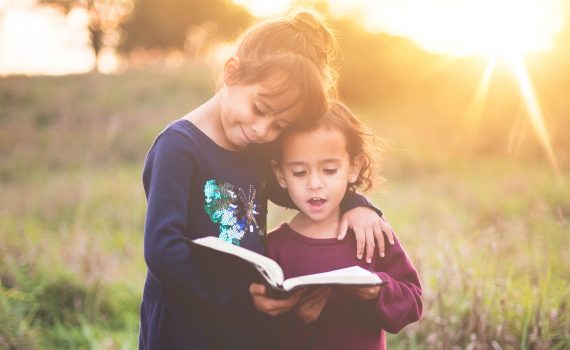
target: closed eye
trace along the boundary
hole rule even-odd
[[[322,171],[326,174],[333,175],[331,174],[336,174],[338,170],[337,168],[328,168],[330,169],[325,169]]]
[[[285,125],[279,124],[273,124],[273,126],[276,130],[281,131],[283,131],[286,127]]]
[[[294,171],[292,172],[293,176],[297,177],[301,177],[305,175],[308,172],[305,170],[301,170],[303,171]]]
[[[255,114],[259,116],[264,116],[265,114],[264,112],[260,110],[256,104],[255,105],[254,103],[252,108],[254,113]]]

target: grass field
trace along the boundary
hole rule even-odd
[[[157,133],[170,121],[183,115],[210,95],[214,86],[209,68],[200,65],[173,70],[155,69],[128,72],[121,76],[11,77],[0,80],[0,349],[137,349],[139,303],[146,269],[142,254],[142,238],[145,202],[140,175],[145,154]],[[411,109],[394,102],[380,109],[370,106],[353,106],[388,143],[383,175],[388,179],[383,191],[368,194],[382,208],[420,272],[424,288],[424,319],[389,339],[391,349],[570,349],[570,198],[568,150],[559,145],[555,150],[561,156],[562,176],[558,179],[537,150],[524,158],[497,148],[466,152],[455,146],[462,136],[442,134],[449,125],[426,122],[420,116],[400,118],[399,111]],[[274,226],[288,213],[273,207],[269,219]]]

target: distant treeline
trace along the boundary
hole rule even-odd
[[[391,118],[390,112],[400,118],[425,119],[425,123],[439,122],[447,128],[454,126],[467,118],[478,119],[476,113],[485,113],[481,127],[487,133],[507,130],[526,112],[520,90],[513,75],[504,63],[497,64],[487,96],[485,108],[473,106],[474,98],[489,60],[475,57],[456,59],[426,52],[407,39],[390,36],[384,33],[371,33],[349,16],[335,19],[329,16],[326,1],[293,1],[293,6],[312,6],[327,18],[338,37],[340,54],[336,63],[340,74],[339,87],[341,96],[350,103],[378,107],[386,112],[377,118]],[[123,55],[139,49],[181,50],[188,55],[198,56],[216,43],[235,39],[241,31],[256,20],[242,7],[228,0],[39,0],[40,4],[57,6],[66,13],[76,6],[84,7],[91,16],[89,24],[93,46],[96,55],[104,45],[115,46]],[[566,62],[570,61],[570,48],[566,44],[570,39],[570,24],[567,23],[565,30],[558,36],[552,52],[526,57],[526,65],[546,120],[547,127],[555,132],[569,127],[566,117],[570,112],[565,94],[570,77]],[[491,123],[486,131],[485,121]],[[390,110],[391,106],[398,106],[397,110]]]

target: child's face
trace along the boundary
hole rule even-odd
[[[356,181],[360,168],[357,162],[351,162],[346,146],[345,136],[339,130],[320,128],[314,131],[288,134],[283,140],[282,149],[282,160],[280,166],[273,162],[273,168],[279,183],[287,189],[294,203],[303,214],[313,221],[322,221],[328,219],[337,219],[340,213],[340,204],[346,192],[348,184]]]
[[[228,146],[233,149],[241,149],[252,143],[267,143],[275,140],[298,116],[303,106],[299,98],[299,90],[295,85],[278,95],[270,96],[271,92],[278,88],[278,84],[283,83],[284,76],[275,76],[274,78],[248,85],[229,84],[223,88],[221,100],[221,121],[224,135]]]

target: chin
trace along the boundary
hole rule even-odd
[[[238,139],[234,140],[230,140],[230,143],[236,148],[241,149],[245,148],[248,144],[247,142],[243,142],[242,140]]]
[[[330,213],[320,213],[318,214],[305,214],[311,221],[316,222],[322,221],[329,217]]]

